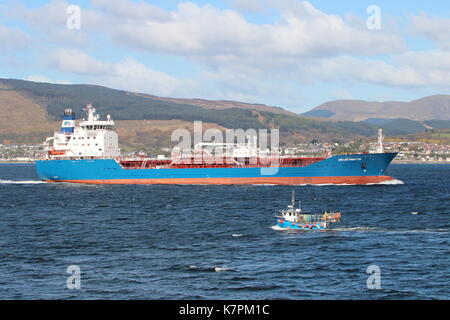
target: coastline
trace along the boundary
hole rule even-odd
[[[10,161],[0,161],[0,164],[22,164],[29,163],[33,163],[37,160],[24,161],[20,161],[12,160]]]
[[[450,162],[446,161],[428,161],[410,160],[394,160],[390,163],[395,164],[450,164]]]

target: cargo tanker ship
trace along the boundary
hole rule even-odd
[[[71,109],[65,109],[61,129],[45,141],[46,151],[45,159],[36,161],[36,171],[39,179],[50,182],[65,182],[95,184],[266,184],[289,185],[316,184],[365,184],[388,183],[395,180],[384,172],[397,153],[384,153],[381,134],[377,152],[356,154],[332,155],[317,157],[283,157],[279,156],[275,159],[269,154],[262,156],[253,140],[245,144],[223,144],[227,152],[219,158],[205,155],[204,151],[192,153],[192,157],[150,158],[127,158],[121,156],[114,122],[109,115],[102,121],[90,103],[83,110],[87,112],[87,117],[76,124],[75,116]],[[196,149],[213,144],[199,143]]]

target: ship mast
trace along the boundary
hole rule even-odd
[[[295,211],[295,190],[293,190],[292,193],[292,210]]]
[[[383,130],[384,129],[380,128],[378,130],[378,143],[376,152],[379,153],[384,153],[384,149],[383,142],[384,138],[383,134]]]

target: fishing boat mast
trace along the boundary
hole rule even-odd
[[[292,193],[292,209],[295,213],[295,190],[293,190]]]

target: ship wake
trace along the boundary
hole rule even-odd
[[[402,185],[405,183],[401,180],[395,179],[391,180],[390,180],[377,183],[371,183],[367,185]]]
[[[4,180],[0,179],[0,184],[39,184],[46,183],[46,182],[39,180]]]
[[[332,183],[316,184],[301,184],[298,186],[304,186],[308,185],[313,186],[347,186],[366,185],[403,185],[404,183],[403,181],[396,179],[392,179],[394,180],[389,180],[380,182],[372,183],[358,184],[348,183],[336,184]]]

